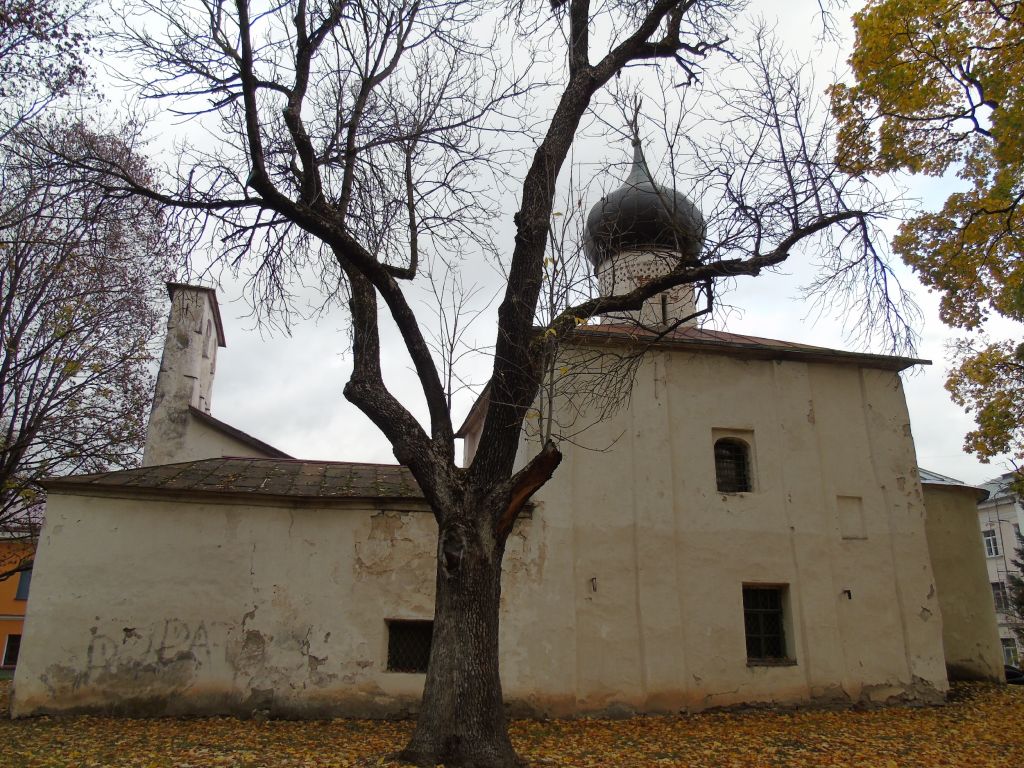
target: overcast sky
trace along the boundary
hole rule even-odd
[[[345,313],[341,309],[314,322],[295,323],[289,336],[257,328],[242,297],[241,283],[227,280],[218,288],[228,347],[220,351],[213,403],[213,415],[299,458],[360,461],[393,462],[392,450],[374,426],[341,396],[349,369]],[[951,402],[943,386],[947,368],[946,343],[956,336],[938,320],[937,297],[924,290],[910,271],[899,264],[896,272],[906,287],[912,289],[922,312],[918,356],[934,362],[905,372],[904,379],[919,463],[923,467],[976,484],[1004,470],[1001,464],[983,465],[961,450],[964,433],[973,426],[970,418]],[[784,272],[739,281],[727,301],[737,309],[712,326],[735,332],[831,347],[873,351],[854,346],[844,333],[848,320],[829,310],[818,313],[799,298],[799,288],[809,275],[804,262],[784,264]],[[778,32],[800,50],[815,50],[818,85],[825,86],[846,56],[840,48],[816,48],[812,11],[818,6],[813,0],[801,4],[783,3],[762,6],[768,14],[772,7],[784,9]],[[384,373],[399,399],[414,405],[419,401],[415,380],[395,334],[384,329]],[[913,194],[936,206],[952,188],[947,182],[909,181]],[[495,304],[478,325],[481,339],[492,335]],[[457,399],[454,416],[458,424],[473,401],[469,392]],[[477,383],[483,384],[487,373],[487,360],[478,360],[473,371]],[[498,282],[482,273],[472,279],[483,281],[490,292],[496,290]],[[587,209],[599,199],[597,188],[586,202]]]

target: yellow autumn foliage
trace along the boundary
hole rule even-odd
[[[854,768],[919,768],[950,765],[965,768],[1019,768],[1024,762],[1024,686],[968,684],[956,688],[947,706],[922,708],[893,707],[871,710],[759,710],[611,720],[514,720],[509,731],[519,754],[529,767],[599,768],[663,766],[681,768],[803,768],[827,766]],[[79,768],[106,766],[125,768],[301,768],[400,766],[391,756],[406,744],[413,722],[335,719],[330,721],[243,721],[227,718],[176,718],[135,720],[101,717],[0,719],[0,764],[8,768]]]
[[[904,222],[892,246],[925,284],[941,293],[940,317],[949,325],[976,332],[992,314],[1024,322],[1024,109],[1024,4],[1016,0],[871,0],[854,17],[856,44],[850,62],[855,84],[832,87],[832,107],[840,125],[837,157],[842,166],[858,175],[899,170],[958,179],[957,187],[938,211],[925,211]],[[1005,452],[1024,460],[1024,427],[1019,417],[1024,405],[1024,378],[1021,365],[1010,365],[1016,342],[962,346],[947,386],[957,402],[975,414],[978,428],[967,436],[965,446],[984,460]]]

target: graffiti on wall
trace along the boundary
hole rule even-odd
[[[142,630],[132,627],[123,628],[121,637],[117,638],[102,634],[93,626],[87,650],[86,681],[102,673],[112,673],[126,667],[134,668],[145,667],[163,668],[173,665],[177,666],[188,665],[196,669],[210,662],[211,650],[209,635],[205,622],[190,623],[174,618],[169,618],[147,630]]]

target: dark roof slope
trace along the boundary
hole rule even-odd
[[[733,354],[764,359],[784,359],[829,362],[846,362],[864,366],[898,371],[919,364],[931,364],[928,360],[895,356],[854,352],[690,326],[681,326],[666,333],[628,323],[605,323],[578,327],[567,341],[576,343],[607,342],[642,344],[647,343],[666,347]]]
[[[604,260],[625,251],[650,249],[675,252],[691,263],[698,261],[705,239],[706,229],[702,214],[692,201],[679,191],[657,184],[650,175],[639,141],[635,139],[633,164],[629,175],[622,187],[606,195],[591,208],[586,221],[584,246],[588,257],[595,268]]]
[[[254,437],[243,431],[228,424],[193,406],[189,406],[189,410],[192,415],[210,427],[239,441],[273,458],[292,459],[293,457],[269,444]]]
[[[328,500],[335,499],[422,499],[422,493],[407,467],[396,465],[226,457],[110,472],[48,479],[43,484],[52,491],[83,491],[107,493],[134,491],[150,493],[223,494],[253,498],[276,497]]]

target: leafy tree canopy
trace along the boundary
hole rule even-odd
[[[850,61],[856,82],[853,86],[839,85],[832,90],[832,109],[840,121],[838,160],[850,171],[863,174],[900,170],[934,176],[954,174],[962,183],[938,211],[921,213],[905,222],[892,245],[926,285],[941,292],[940,316],[949,326],[978,331],[992,314],[1024,321],[1024,232],[1020,219],[1024,185],[1024,11],[1021,2],[994,0],[873,0],[855,15],[856,46]],[[1014,342],[962,344],[956,353],[958,366],[946,384],[957,402],[976,414],[978,429],[969,434],[964,446],[985,460],[1005,452],[1024,460],[1024,433],[1020,416],[1024,403],[1024,351]]]

